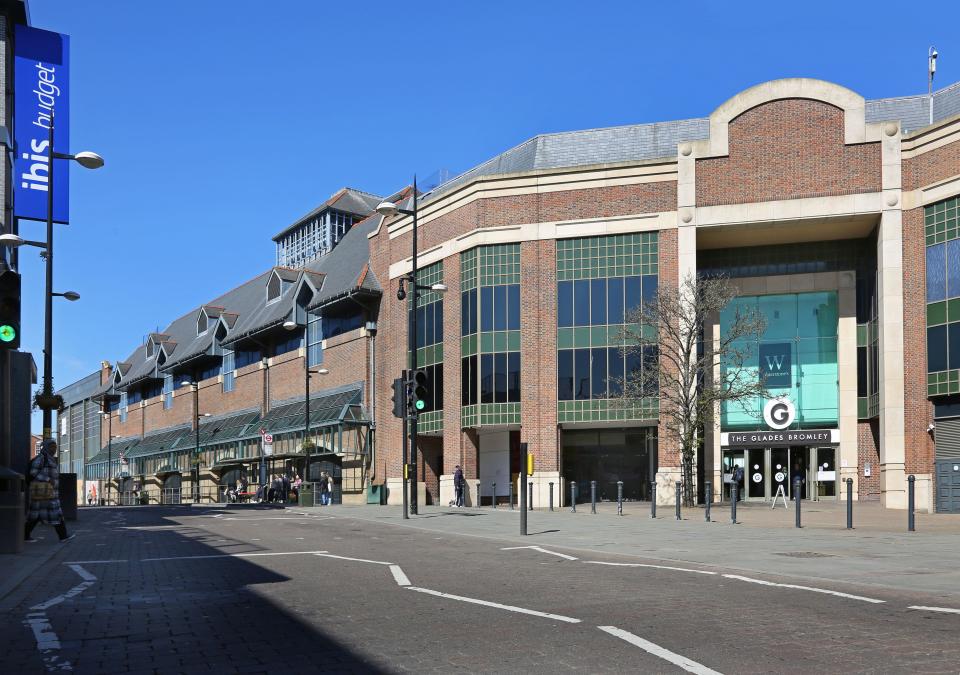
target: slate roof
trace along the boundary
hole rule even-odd
[[[273,241],[278,241],[289,232],[305,222],[313,219],[327,209],[333,209],[365,217],[372,213],[376,207],[384,198],[353,188],[345,187],[338,191],[319,206],[296,220],[273,237]]]
[[[344,236],[339,243],[330,253],[308,263],[306,267],[306,271],[324,275],[321,290],[308,305],[309,310],[356,291],[363,291],[379,294],[383,288],[369,267],[369,240],[368,235],[379,227],[382,217],[378,214],[374,213],[365,219],[354,225]]]
[[[538,135],[492,158],[442,184],[429,193],[429,198],[445,193],[478,177],[498,175],[528,171],[676,157],[679,142],[702,140],[709,138],[709,118],[690,119]],[[929,98],[924,95],[869,100],[864,103],[867,123],[899,119],[905,133],[928,125],[929,119]],[[934,123],[960,113],[960,82],[933,92]]]

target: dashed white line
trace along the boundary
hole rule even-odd
[[[508,547],[500,549],[505,551],[512,550],[529,549],[563,558],[569,560],[579,560],[576,557],[561,553],[545,549],[539,546],[517,546],[515,547]]]
[[[395,580],[399,586],[410,586],[411,583],[399,565],[391,565],[390,568],[392,574]]]
[[[406,589],[448,599],[500,609],[517,613],[525,614],[570,623],[581,623],[580,619],[528,609],[516,606],[506,605],[488,601],[445,593],[429,589],[410,586],[406,586]]]
[[[814,587],[791,584],[777,583],[738,575],[724,574],[723,577],[766,586],[770,586],[798,590],[802,590],[871,603],[876,604],[880,604],[886,602],[882,600],[855,595]]]
[[[946,613],[956,614],[960,614],[960,609],[928,606],[909,606],[908,609],[928,611]]]
[[[700,570],[653,564],[629,563],[608,562],[598,561],[584,561],[585,563],[602,565],[628,567],[633,567],[652,568],[708,575],[716,575],[717,573],[712,571]]]
[[[689,672],[699,675],[720,675],[720,673],[686,657],[679,655],[629,632],[612,626],[598,626],[599,629],[638,647],[649,653],[673,664]]]

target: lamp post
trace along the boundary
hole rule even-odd
[[[199,383],[191,380],[185,380],[181,382],[181,386],[190,386],[194,393],[195,425],[195,446],[193,462],[194,466],[194,504],[200,503],[200,471],[199,467],[200,459],[200,421],[201,417],[211,417],[210,413],[205,413],[201,414],[199,411]]]
[[[52,371],[52,300],[54,296],[53,289],[53,251],[54,247],[53,230],[54,178],[53,159],[73,160],[85,168],[94,169],[102,167],[104,163],[103,159],[95,153],[86,151],[75,154],[76,155],[54,152],[54,117],[51,111],[48,133],[48,168],[46,239],[45,245],[46,257],[45,305],[44,350],[42,410],[42,432],[44,440],[52,437],[52,412],[56,404],[53,400]]]
[[[119,401],[120,397],[115,394],[104,394],[101,400],[101,409],[100,414],[101,418],[106,417],[108,420],[108,452],[107,489],[108,493],[107,500],[107,505],[109,505],[112,489],[112,441],[114,437],[112,433],[112,416],[109,408],[109,404]]]
[[[446,284],[421,285],[416,282],[418,267],[418,194],[416,176],[414,176],[412,191],[412,209],[404,209],[392,202],[384,201],[377,206],[376,211],[386,218],[402,214],[412,216],[412,268],[408,275],[401,276],[397,296],[401,302],[406,296],[404,289],[404,282],[409,283],[411,291],[410,304],[413,310],[408,312],[408,339],[409,365],[411,377],[418,367],[416,314],[420,290],[430,290],[443,293],[447,290]],[[408,410],[409,424],[409,447],[406,432],[403,438],[403,451],[404,479],[403,492],[405,505],[407,500],[406,469],[408,458],[412,457],[410,476],[411,485],[410,492],[410,513],[416,515],[418,511],[417,464],[417,450],[418,414],[416,410]],[[411,383],[407,381],[406,386],[411,387]],[[403,516],[407,517],[406,507]]]
[[[304,450],[305,457],[304,478],[307,483],[311,482],[310,473],[310,449],[307,445],[310,439],[310,382],[312,374],[327,375],[330,371],[326,368],[320,368],[315,370],[311,370],[309,364],[309,347],[306,340],[304,340],[304,363],[305,385],[305,417]],[[286,321],[283,325],[284,328],[291,331],[297,328],[297,324],[292,321]]]

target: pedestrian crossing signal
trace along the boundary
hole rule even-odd
[[[428,392],[427,385],[428,376],[425,370],[415,370],[411,379],[413,391],[412,395],[413,405],[416,412],[422,412],[426,408]]]
[[[9,269],[4,269],[0,274],[0,349],[18,349],[20,345],[20,318],[21,280],[19,274]]]

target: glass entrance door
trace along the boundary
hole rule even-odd
[[[747,491],[747,498],[752,499],[763,500],[767,498],[766,486],[768,485],[766,462],[767,449],[751,449],[747,451],[748,458],[747,465],[744,470],[744,478],[748,485]]]
[[[784,497],[789,499],[790,491],[789,480],[790,474],[789,469],[790,465],[788,448],[771,448],[770,472],[771,498],[776,498],[781,489]]]
[[[734,482],[733,476],[734,468],[738,466],[744,469],[744,479],[746,479],[745,456],[744,450],[724,450],[722,457],[722,464],[723,500],[729,502],[732,498],[733,491],[732,487]],[[743,488],[744,488],[743,481],[741,481],[738,490],[738,496],[741,501],[744,497]]]
[[[813,461],[814,467],[811,475],[815,477],[816,487],[814,494],[814,499],[829,498],[837,498],[837,471],[835,463],[836,455],[836,447],[822,447],[815,450],[810,454],[814,455]]]

